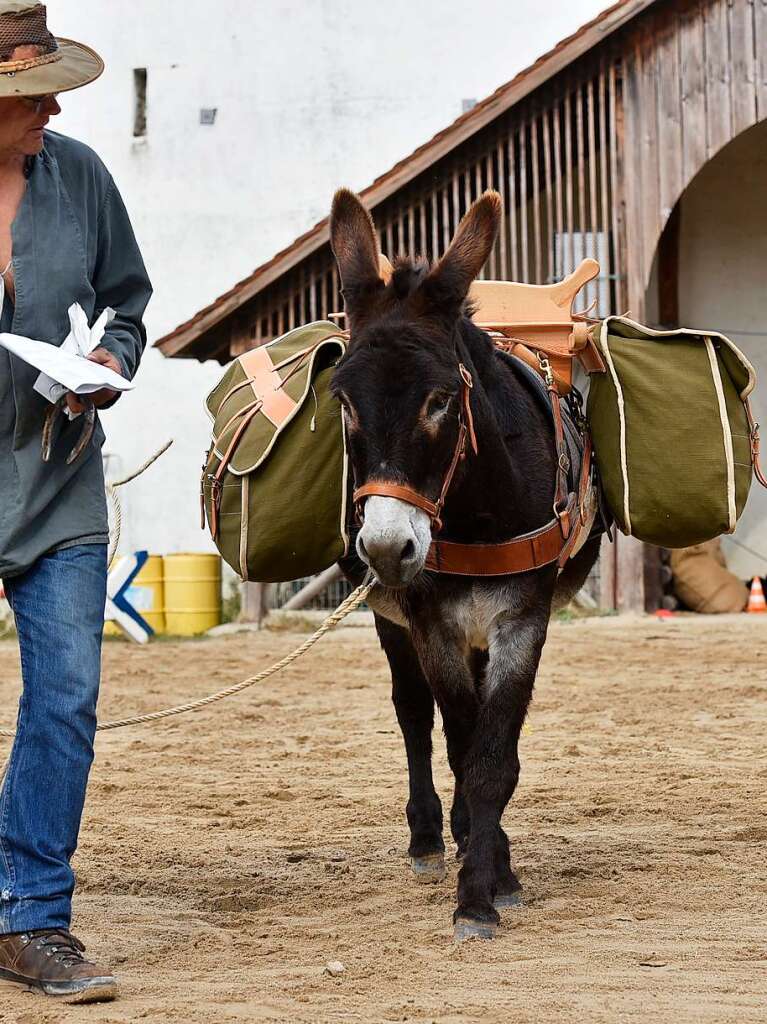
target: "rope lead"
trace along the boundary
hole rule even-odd
[[[376,585],[371,572],[365,580],[322,623],[317,630],[296,649],[276,663],[253,676],[204,698],[177,706],[142,715],[135,716],[98,725],[97,731],[107,731],[134,725],[139,725],[195,711],[234,695],[263,681],[289,665],[311,649],[324,635],[333,629],[345,618],[365,601]],[[0,730],[0,737],[14,737],[15,733],[7,730]]]

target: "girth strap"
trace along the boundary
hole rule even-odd
[[[518,574],[538,569],[558,562],[562,553],[564,541],[560,519],[555,517],[546,526],[503,543],[487,544],[465,544],[436,540],[432,542],[426,561],[425,568],[431,571],[455,575],[476,576],[496,576]],[[576,501],[573,495],[567,513],[574,514]]]

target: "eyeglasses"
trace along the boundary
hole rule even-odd
[[[41,112],[45,105],[52,101],[56,101],[58,93],[52,93],[39,96],[23,96],[19,98],[30,110],[37,114]]]

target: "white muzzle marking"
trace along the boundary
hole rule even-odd
[[[364,507],[364,522],[357,541],[357,550],[361,559],[371,567],[384,585],[394,586],[408,584],[423,568],[432,541],[430,519],[425,512],[397,498],[381,496],[367,497]]]

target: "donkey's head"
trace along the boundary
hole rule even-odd
[[[382,276],[379,244],[371,217],[354,194],[344,189],[336,193],[331,216],[331,243],[339,268],[351,336],[349,348],[334,376],[333,390],[343,405],[356,487],[387,490],[386,484],[399,486],[400,497],[379,494],[364,497],[363,524],[357,543],[358,554],[386,586],[405,587],[423,569],[431,542],[432,524],[439,516],[439,501],[462,439],[470,434],[468,395],[471,377],[460,364],[458,349],[459,329],[469,289],[492,249],[500,223],[501,201],[497,193],[487,191],[466,213],[446,254],[432,267],[424,260],[397,260],[392,275]]]

